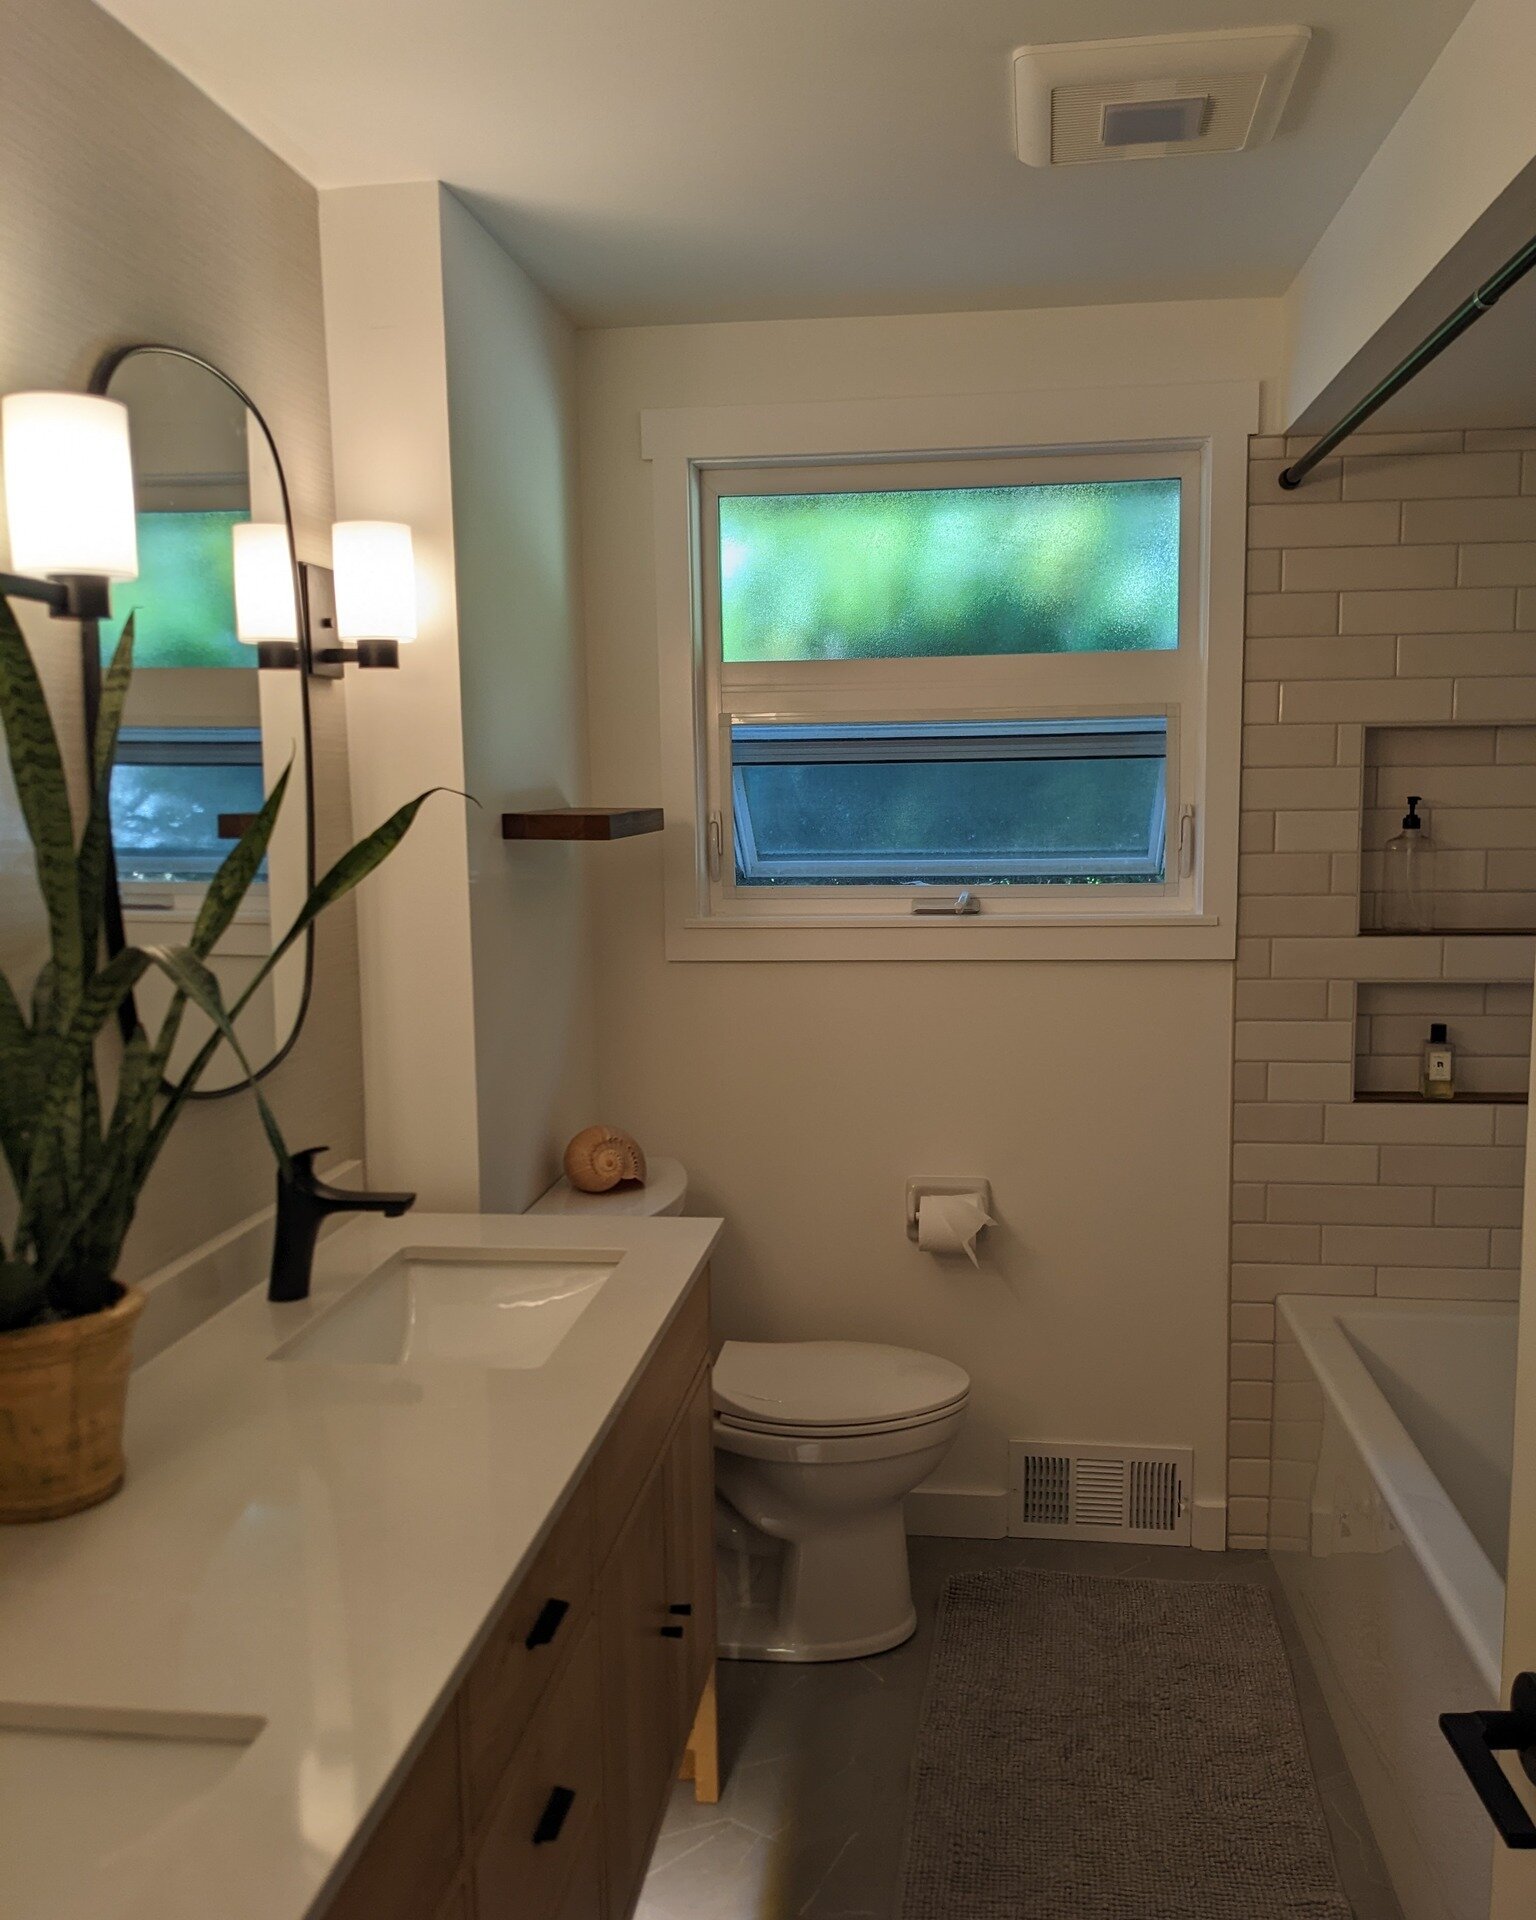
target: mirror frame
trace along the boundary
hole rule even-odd
[[[278,447],[267,420],[249,394],[216,364],[186,349],[156,342],[134,342],[108,350],[96,364],[86,388],[89,394],[107,396],[113,376],[126,361],[138,355],[158,355],[185,361],[218,379],[244,406],[259,426],[274,463],[288,536],[299,634],[299,674],[304,764],[306,894],[312,891],[316,880],[316,839],[314,749],[309,670],[311,650],[304,582],[297,550],[289,487]],[[241,1093],[272,1073],[290,1054],[309,1016],[313,992],[315,929],[312,923],[303,936],[303,979],[296,1016],[286,1040],[254,1074],[219,1087],[195,1089],[188,1098],[210,1102]],[[90,620],[81,622],[83,708],[87,757],[92,750],[100,702],[102,679],[99,622]],[[109,955],[114,955],[127,945],[115,855],[109,836],[103,933]],[[125,1041],[139,1024],[135,1000],[130,994],[119,1008],[119,1022]]]

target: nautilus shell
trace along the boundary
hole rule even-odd
[[[638,1143],[629,1135],[605,1125],[595,1125],[578,1132],[567,1145],[564,1155],[564,1170],[572,1186],[584,1192],[604,1192],[624,1181],[645,1183],[647,1172],[645,1157]]]

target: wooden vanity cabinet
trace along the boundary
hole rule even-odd
[[[473,1663],[335,1894],[314,1911],[329,1920],[628,1920],[686,1747],[701,1799],[714,1796],[714,1692],[713,1456],[710,1427],[708,1284],[697,1281],[518,1588],[502,1607]]]

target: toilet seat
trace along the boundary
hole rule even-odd
[[[881,1422],[811,1424],[750,1420],[716,1410],[715,1427],[723,1434],[739,1433],[790,1439],[850,1439],[909,1432],[936,1424],[965,1409],[969,1395],[963,1395],[946,1406],[926,1415]]]
[[[964,1406],[971,1384],[965,1370],[936,1356],[888,1345],[839,1341],[768,1343],[727,1341],[713,1367],[713,1397],[717,1421],[723,1428],[748,1433],[828,1438],[895,1433],[933,1422]]]

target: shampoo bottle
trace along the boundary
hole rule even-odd
[[[1424,1049],[1421,1079],[1421,1089],[1424,1099],[1449,1100],[1454,1098],[1454,1059],[1453,1050],[1448,1040],[1446,1024],[1434,1022],[1431,1026],[1428,1041]]]
[[[1421,796],[1410,796],[1400,832],[1385,844],[1382,902],[1383,930],[1396,933],[1419,933],[1433,930],[1432,848],[1417,809]]]

